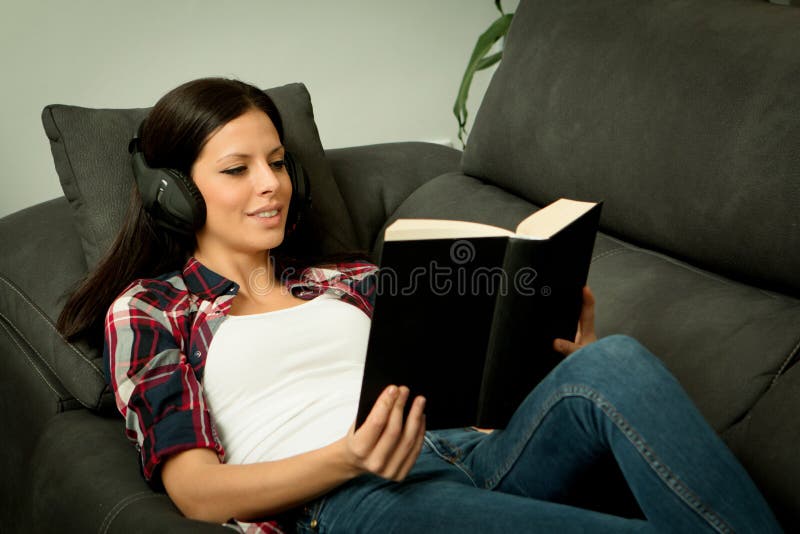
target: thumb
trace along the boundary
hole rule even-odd
[[[553,345],[554,350],[566,356],[570,355],[570,354],[575,351],[580,347],[574,343],[564,339],[559,338],[554,340]]]

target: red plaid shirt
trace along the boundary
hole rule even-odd
[[[106,316],[104,357],[108,379],[115,395],[117,406],[126,421],[126,434],[140,453],[142,471],[147,480],[153,479],[165,458],[178,452],[194,448],[211,448],[224,461],[224,449],[218,438],[203,394],[202,379],[206,355],[214,334],[226,318],[239,288],[237,284],[211,271],[194,258],[190,258],[181,272],[176,271],[153,279],[133,281],[112,304]],[[296,296],[307,300],[328,292],[358,307],[371,318],[374,300],[376,265],[365,261],[321,266],[306,269],[298,276],[285,281],[287,288]],[[259,523],[238,523],[248,533],[283,532],[275,520]]]

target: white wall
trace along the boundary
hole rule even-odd
[[[476,38],[498,15],[492,0],[317,0],[293,1],[257,0],[69,0],[0,0],[0,185],[0,216],[62,194],[40,118],[42,107],[53,102],[91,107],[143,107],[152,105],[165,91],[187,80],[211,74],[234,77],[265,87],[302,80],[310,91],[323,146],[332,148],[393,141],[450,139],[458,147],[456,122],[451,110],[460,79]],[[485,71],[475,76],[468,109],[473,117],[492,73]],[[513,11],[518,1],[506,0],[504,9]]]

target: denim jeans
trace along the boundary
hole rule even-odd
[[[389,532],[506,532],[702,532],[781,532],[774,515],[745,470],[706,421],[662,362],[631,337],[614,335],[588,345],[563,360],[522,402],[506,428],[487,434],[466,427],[426,432],[424,446],[414,467],[401,483],[368,474],[359,476],[305,506],[296,520],[297,531],[326,533]],[[575,505],[589,492],[621,505],[618,509],[632,511],[624,515]]]

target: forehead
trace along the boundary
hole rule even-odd
[[[200,157],[205,154],[225,152],[231,150],[242,151],[272,149],[281,144],[277,130],[269,117],[262,110],[251,109],[226,124],[210,135],[201,152]]]

